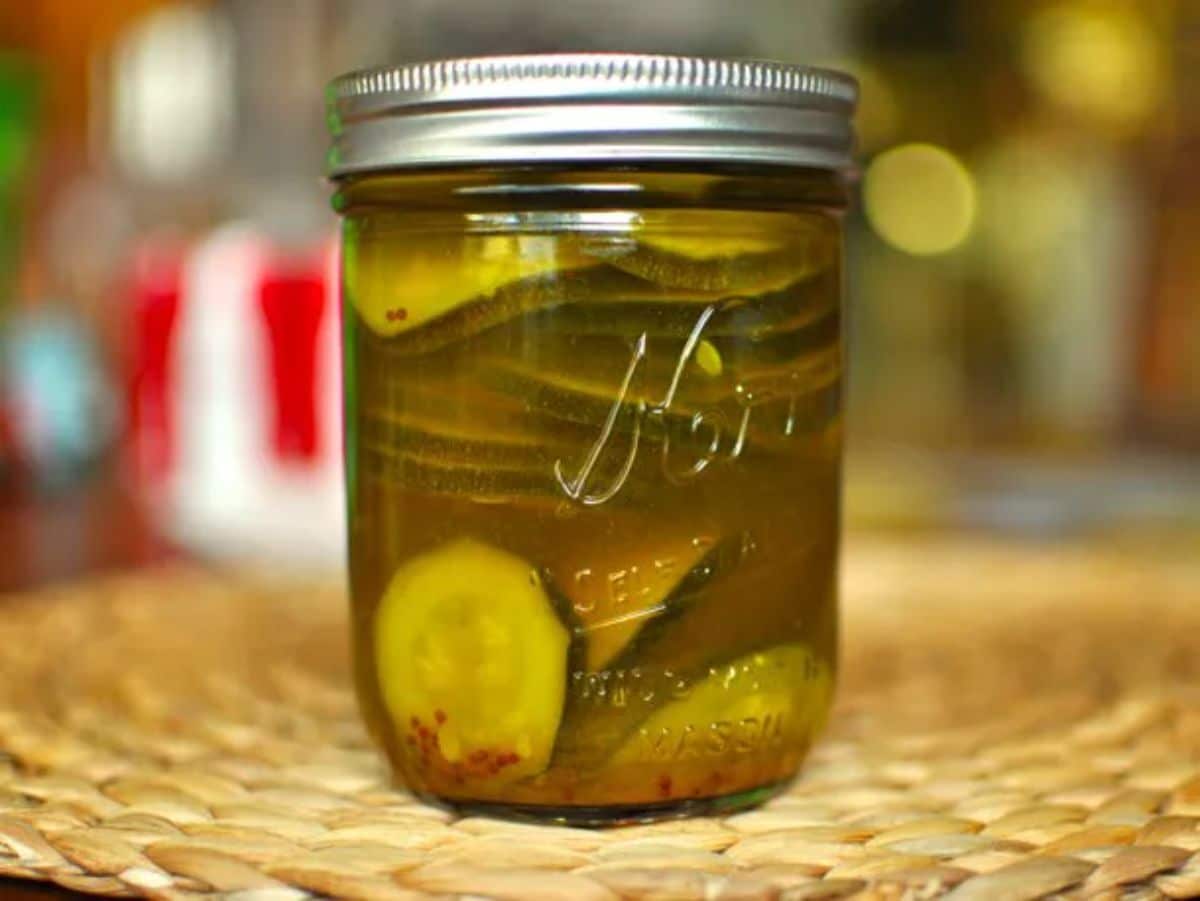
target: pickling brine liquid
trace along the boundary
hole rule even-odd
[[[369,723],[401,782],[420,794],[473,808],[597,823],[688,810],[721,810],[753,803],[791,778],[827,714],[834,678],[841,435],[840,240],[836,215],[816,209],[724,209],[711,198],[717,179],[698,183],[686,208],[555,207],[563,198],[527,198],[523,210],[349,208],[345,228],[347,468],[357,688]]]

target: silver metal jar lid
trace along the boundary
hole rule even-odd
[[[850,165],[854,141],[852,119],[857,100],[857,85],[850,76],[828,70],[762,61],[626,54],[591,53],[472,58],[413,64],[351,73],[332,81],[326,94],[333,141],[327,171],[335,178],[363,172],[427,167],[569,163],[669,163],[754,164],[841,169]]]

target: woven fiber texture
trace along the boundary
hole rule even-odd
[[[45,880],[99,895],[233,899],[477,897],[512,899],[877,899],[1188,898],[1200,896],[1200,562],[1193,553],[1084,546],[1006,546],[967,541],[893,541],[853,537],[845,568],[845,637],[840,695],[831,726],[791,791],[762,808],[733,816],[591,831],[452,817],[395,791],[362,732],[347,684],[345,600],[340,588],[176,568],[116,577],[0,600],[0,875]]]

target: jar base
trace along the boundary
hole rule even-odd
[[[781,793],[790,783],[790,779],[730,794],[643,804],[627,804],[595,806],[537,805],[463,801],[417,793],[422,801],[463,816],[480,816],[531,823],[591,828],[610,827],[692,817],[726,815],[754,807]]]

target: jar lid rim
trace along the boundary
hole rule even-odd
[[[775,164],[840,169],[850,164],[853,147],[852,119],[859,93],[853,77],[830,69],[760,60],[614,53],[579,53],[460,58],[382,67],[349,73],[332,80],[327,91],[328,120],[333,139],[328,168],[333,177],[375,170],[421,166],[529,162],[722,162]]]

